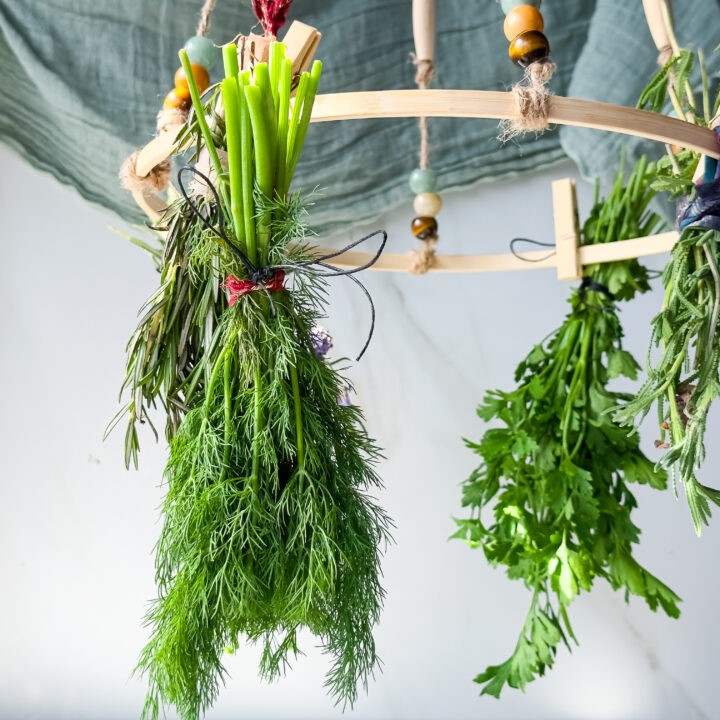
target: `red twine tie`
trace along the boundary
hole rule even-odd
[[[275,36],[280,28],[284,25],[289,8],[292,0],[252,0],[253,10],[255,14],[262,26],[266,36]]]
[[[256,284],[248,280],[241,280],[232,275],[228,275],[225,282],[222,287],[229,291],[228,306],[232,307],[238,299],[240,297],[263,288],[270,292],[279,291],[284,289],[285,270],[280,269],[276,269],[271,279],[259,284]]]

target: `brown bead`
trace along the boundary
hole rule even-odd
[[[412,220],[411,228],[414,235],[420,240],[429,240],[437,237],[438,225],[437,220],[433,217],[417,217]]]
[[[529,31],[519,35],[511,42],[509,50],[509,55],[512,61],[517,65],[524,68],[537,61],[548,57],[550,50],[549,42],[543,33],[538,31]]]

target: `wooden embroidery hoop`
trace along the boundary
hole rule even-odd
[[[478,272],[556,268],[559,280],[580,280],[583,266],[664,253],[671,250],[679,234],[672,232],[592,246],[581,246],[575,182],[569,178],[552,182],[552,192],[556,247],[549,257],[547,251],[532,251],[519,254],[477,254],[469,255],[437,254],[430,272]],[[313,123],[344,120],[413,117],[452,117],[512,120],[516,115],[513,97],[507,92],[448,90],[390,90],[382,91],[337,93],[317,96],[312,118]],[[592,101],[554,96],[550,99],[549,122],[602,130],[635,136],[693,150],[720,159],[720,151],[713,131],[678,119],[638,109]],[[321,36],[316,29],[295,21],[286,34],[287,54],[302,69],[309,66]],[[168,131],[160,134],[140,151],[136,164],[137,175],[144,176],[173,153],[177,131]],[[665,0],[642,0],[648,25],[662,60],[673,46],[663,16]],[[409,254],[384,253],[370,269],[377,271],[408,272],[410,265]],[[414,29],[426,38],[435,34],[433,0],[413,0],[415,17],[431,18]],[[155,223],[165,206],[165,200],[157,194],[135,192],[134,196],[138,204]],[[341,268],[353,268],[365,264],[372,258],[372,254],[350,251],[334,259],[333,264]],[[325,248],[318,248],[319,255],[331,251]]]

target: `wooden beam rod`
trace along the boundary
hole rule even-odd
[[[414,117],[447,117],[499,119],[513,119],[516,113],[512,94],[504,92],[461,90],[389,90],[318,95],[311,120],[318,122],[359,119]],[[720,159],[720,152],[712,130],[660,114],[627,107],[587,100],[553,96],[550,102],[549,123],[590,128],[641,137],[690,149]]]

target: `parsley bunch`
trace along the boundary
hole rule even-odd
[[[566,609],[580,592],[590,590],[596,577],[605,579],[612,587],[643,598],[653,611],[660,607],[669,615],[677,618],[679,597],[635,560],[631,552],[641,533],[630,517],[637,503],[629,487],[633,482],[664,490],[667,479],[640,450],[638,436],[616,425],[608,412],[628,396],[610,389],[610,381],[621,375],[635,380],[639,365],[622,346],[623,332],[613,300],[627,300],[649,289],[647,270],[635,260],[588,267],[586,276],[595,283],[571,292],[571,310],[561,327],[533,349],[515,372],[516,389],[489,392],[477,412],[482,421],[497,423],[476,443],[466,442],[482,461],[463,485],[463,505],[471,510],[469,518],[457,520],[458,530],[454,537],[465,539],[471,547],[481,547],[491,565],[504,565],[510,578],[523,581],[533,598],[512,655],[502,664],[490,666],[475,678],[483,693],[498,697],[505,685],[520,689],[553,665],[558,646],[575,639]],[[585,245],[652,234],[660,220],[648,210],[654,167],[641,159],[625,184],[622,169],[608,198],[596,203],[582,231]]]

